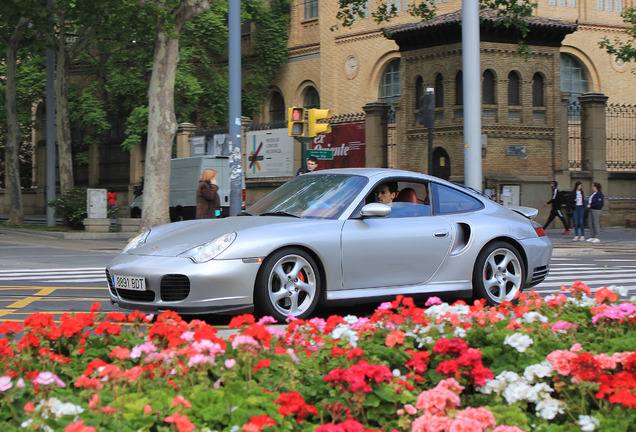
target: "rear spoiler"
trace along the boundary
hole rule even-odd
[[[511,210],[525,217],[530,220],[532,220],[537,216],[538,212],[538,210],[534,208],[529,207],[525,207],[516,206],[512,207],[507,207]]]

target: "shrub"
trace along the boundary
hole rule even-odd
[[[73,187],[75,188],[68,189],[58,198],[47,203],[47,205],[55,209],[55,216],[62,218],[64,224],[74,229],[78,229],[82,227],[82,222],[87,216],[87,207],[86,188],[82,187]]]

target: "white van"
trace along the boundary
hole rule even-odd
[[[173,221],[194,219],[196,214],[196,192],[198,185],[198,181],[203,171],[208,168],[212,168],[218,172],[216,179],[219,187],[218,193],[221,204],[221,217],[230,216],[230,194],[231,188],[229,158],[225,157],[202,156],[171,159],[169,207],[170,211],[170,220]],[[131,211],[131,217],[141,217],[143,206],[143,193],[134,199],[130,205]],[[243,177],[242,182],[242,203],[244,208],[245,194],[245,182]]]

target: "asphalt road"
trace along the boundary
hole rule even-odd
[[[64,238],[0,228],[0,320],[22,321],[28,315],[35,312],[45,312],[53,314],[56,319],[64,312],[87,312],[93,303],[99,302],[104,312],[119,310],[109,302],[104,267],[124,246],[129,236],[107,236],[103,238]],[[561,284],[568,286],[576,280],[582,280],[593,288],[612,285],[629,287],[632,295],[636,295],[636,229],[606,229],[601,237],[601,243],[572,242],[573,235],[565,236],[560,235],[561,230],[549,230],[548,234],[553,241],[554,250],[550,276],[534,289],[545,295],[559,290]],[[374,305],[356,310],[349,308],[335,308],[322,312],[326,316],[333,314],[345,315],[349,313],[359,314],[370,313]],[[222,317],[205,317],[213,324],[226,325],[230,318]]]

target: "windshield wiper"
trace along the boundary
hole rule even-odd
[[[260,216],[286,216],[291,217],[300,218],[300,216],[290,213],[283,211],[277,211],[273,212],[268,212],[260,214]]]
[[[242,211],[242,212],[237,215],[240,216],[254,216],[254,215],[248,212],[244,211]]]

